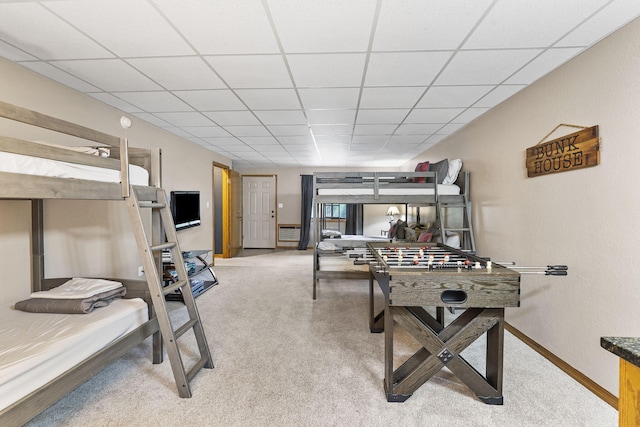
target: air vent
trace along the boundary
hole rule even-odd
[[[278,224],[278,240],[285,242],[298,242],[300,239],[301,228],[300,224]]]

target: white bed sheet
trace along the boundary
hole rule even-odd
[[[120,182],[120,172],[117,170],[101,168],[97,167],[35,157],[18,154],[4,152],[0,152],[0,172],[6,172],[53,177],[82,179],[89,180],[118,183]],[[144,168],[134,165],[129,165],[129,177],[131,185],[149,185],[149,177],[148,173]]]
[[[355,186],[351,188],[334,188],[318,189],[318,195],[343,195],[347,196],[360,195],[373,195],[373,188],[359,187]],[[432,188],[379,188],[378,195],[434,195],[434,189]],[[447,185],[445,184],[437,184],[438,195],[456,195],[460,194],[460,187],[454,184]]]
[[[6,307],[0,311],[0,411],[50,381],[148,320],[148,305],[140,298],[115,300],[109,306],[97,309],[88,314],[52,314],[23,312]]]

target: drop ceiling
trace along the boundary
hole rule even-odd
[[[235,167],[397,166],[411,159],[640,15],[640,2],[636,0],[197,0],[94,0],[0,1],[0,56],[232,159]]]

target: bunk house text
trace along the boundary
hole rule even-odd
[[[600,139],[598,135],[598,125],[546,142],[540,143],[527,149],[526,154],[526,165],[528,177],[535,177],[544,175],[589,167],[598,165],[600,161],[599,150]]]

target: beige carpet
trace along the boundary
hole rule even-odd
[[[256,255],[216,261],[215,271],[221,283],[197,299],[216,369],[201,371],[192,383],[193,398],[178,398],[168,359],[162,365],[152,365],[149,360],[149,342],[142,344],[108,367],[32,421],[29,426],[417,426],[617,426],[616,411],[510,334],[505,332],[503,406],[494,406],[481,403],[471,391],[446,369],[442,370],[404,403],[387,403],[383,389],[383,334],[369,334],[367,319],[368,283],[364,281],[322,281],[316,301],[312,300],[312,253],[308,251],[279,251],[268,253],[256,251]],[[483,350],[481,343],[475,343],[463,355],[482,372]],[[412,340],[405,336],[397,346],[407,355],[414,349]],[[194,355],[195,344],[186,339],[187,358]],[[184,315],[181,305],[173,302],[174,316]]]

